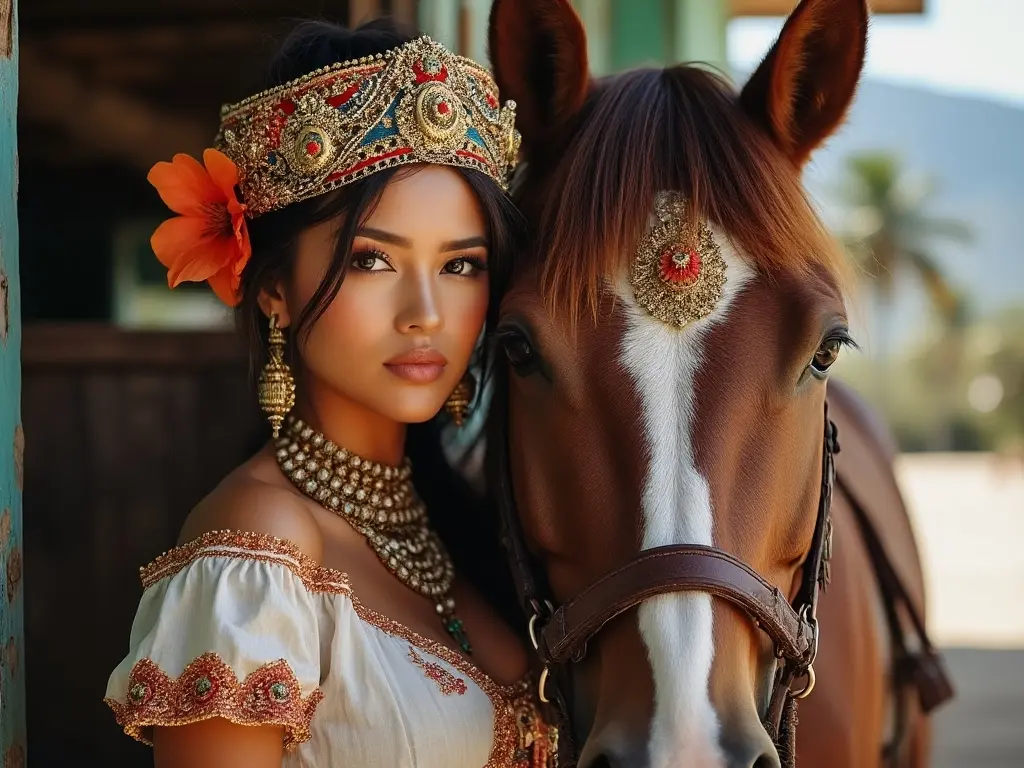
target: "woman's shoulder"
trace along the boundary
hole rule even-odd
[[[322,562],[324,549],[323,535],[314,515],[304,497],[293,489],[264,474],[259,464],[248,462],[230,474],[191,511],[182,527],[178,544],[183,545],[216,531],[239,531],[270,537],[288,542],[306,557],[318,563]]]

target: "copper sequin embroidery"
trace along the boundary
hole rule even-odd
[[[192,661],[174,681],[150,659],[145,658],[136,663],[130,675],[124,704],[109,697],[106,702],[114,711],[117,721],[127,734],[150,745],[149,729],[153,726],[178,726],[220,717],[241,725],[276,725],[285,728],[284,747],[289,748],[310,739],[310,724],[317,705],[324,696],[319,687],[303,700],[299,684],[289,664],[283,659],[260,666],[240,683],[234,671],[217,654],[207,653]]]
[[[407,654],[412,662],[422,669],[427,677],[437,683],[438,687],[443,695],[447,696],[454,695],[464,695],[468,689],[466,684],[462,679],[455,676],[438,664],[431,662],[427,662],[411,645]]]
[[[289,568],[303,583],[310,592],[348,594],[351,590],[347,575],[321,565],[303,553],[291,542],[265,534],[226,530],[205,533],[194,540],[164,553],[140,570],[142,585],[146,589],[163,579],[173,576],[201,558],[210,557],[232,558],[279,564]]]

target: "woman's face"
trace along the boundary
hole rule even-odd
[[[475,192],[455,170],[441,166],[427,165],[397,174],[386,187],[375,209],[358,231],[346,276],[330,307],[314,325],[305,346],[300,351],[304,372],[303,384],[339,396],[401,423],[418,423],[434,417],[465,372],[484,323],[488,304],[487,225]],[[282,325],[293,323],[319,286],[331,261],[340,220],[333,220],[305,231],[299,238],[294,273],[284,295],[286,306],[279,315]]]

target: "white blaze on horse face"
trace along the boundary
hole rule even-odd
[[[637,305],[627,276],[620,279],[617,290],[627,315],[620,359],[635,381],[642,405],[644,430],[650,461],[642,497],[645,549],[670,544],[713,544],[713,512],[708,482],[695,465],[691,430],[699,404],[694,401],[694,384],[700,374],[703,339],[709,327],[724,320],[736,295],[753,276],[753,269],[735,252],[720,232],[712,230],[727,266],[723,295],[710,315],[681,329],[662,323]],[[711,596],[697,593],[675,593],[650,598],[639,607],[639,630],[647,648],[655,687],[655,705],[649,743],[650,768],[717,768],[724,764],[719,744],[719,723],[709,695],[709,679],[714,653]]]

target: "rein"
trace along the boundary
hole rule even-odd
[[[821,485],[815,528],[803,569],[801,585],[792,603],[777,589],[740,560],[717,548],[700,545],[670,545],[642,551],[636,558],[604,576],[564,604],[554,607],[545,581],[537,578],[538,566],[528,548],[512,496],[507,443],[507,414],[500,440],[496,441],[503,538],[520,602],[529,620],[530,638],[544,667],[539,682],[539,699],[547,704],[549,686],[564,724],[571,722],[565,695],[564,677],[569,665],[585,658],[587,642],[610,620],[653,596],[684,591],[702,592],[728,601],[742,610],[773,641],[779,664],[774,680],[772,694],[762,722],[776,746],[784,768],[795,765],[796,702],[810,694],[816,684],[813,666],[818,647],[817,609],[819,590],[827,586],[832,543],[831,502],[835,478],[834,455],[839,451],[836,426],[828,419],[827,402],[825,408]]]

